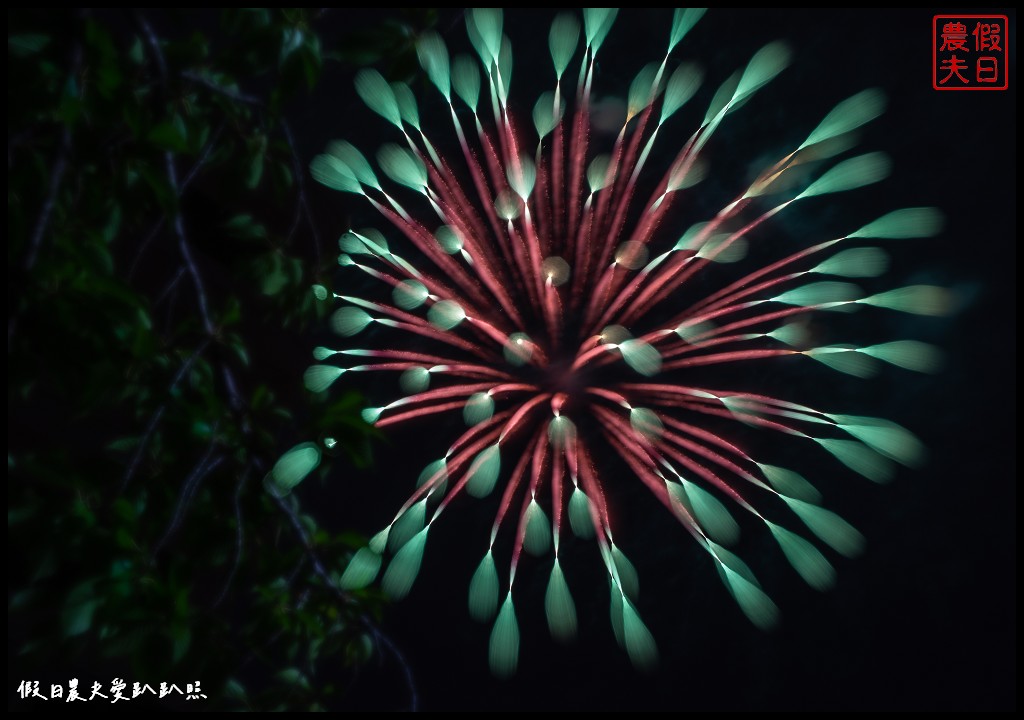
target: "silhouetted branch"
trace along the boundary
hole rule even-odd
[[[168,404],[166,400],[154,413],[141,439],[138,447],[127,469],[120,486],[118,492],[123,493],[135,474],[150,440],[167,409]],[[197,359],[210,343],[210,338],[204,338],[198,347],[185,361],[176,374],[167,392],[168,397],[172,397],[176,388],[191,368]]]
[[[279,508],[287,515],[294,530],[304,548],[316,574],[339,600],[347,604],[352,602],[352,598],[338,586],[327,572],[314,547],[306,530],[294,509],[281,497],[271,493]],[[376,642],[387,649],[401,667],[410,696],[410,711],[414,712],[418,711],[419,699],[414,676],[410,665],[402,652],[395,644],[377,625],[374,620],[364,613],[359,616],[360,621],[373,636]]]
[[[305,171],[301,163],[296,147],[293,133],[288,122],[282,118],[281,125],[292,156],[293,172],[296,182],[298,201],[295,216],[287,238],[290,243],[304,216],[312,236],[315,262],[315,266],[319,268],[321,259],[320,238],[310,210],[306,191],[305,178]]]
[[[181,73],[183,78],[230,99],[242,103],[257,106],[263,106],[265,103],[261,98],[243,93],[235,89],[222,86],[214,82],[210,79],[200,74],[190,71],[185,71]]]
[[[211,432],[211,440],[207,452],[187,477],[182,487],[174,514],[168,526],[160,540],[154,546],[151,557],[155,557],[182,523],[186,511],[201,481],[220,465],[226,459],[223,454],[212,457],[216,446],[216,426]]]
[[[244,530],[241,506],[241,498],[243,489],[251,473],[250,468],[246,467],[240,474],[235,489],[233,500],[236,522],[236,545],[231,567],[226,577],[221,591],[211,607],[216,609],[225,598],[240,565],[244,547]]]

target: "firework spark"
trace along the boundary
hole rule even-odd
[[[694,385],[692,367],[754,362],[817,362],[857,378],[871,375],[879,361],[922,372],[936,367],[936,351],[917,341],[811,347],[802,323],[812,314],[877,308],[929,315],[943,313],[947,294],[937,287],[913,286],[870,295],[845,279],[883,274],[888,256],[864,240],[930,236],[939,230],[940,218],[932,208],[898,209],[853,231],[773,260],[682,307],[678,298],[716,265],[740,260],[764,223],[796,202],[869,185],[886,177],[890,163],[880,152],[848,157],[821,172],[822,165],[852,147],[851,133],[881,114],[885,100],[872,89],[840,102],[797,148],[769,166],[709,220],[672,235],[671,207],[708,172],[703,150],[725,119],[786,68],[790,55],[783,44],[768,44],[717,90],[702,121],[671,160],[646,201],[638,205],[649,159],[666,156],[660,131],[698,91],[703,75],[695,65],[673,63],[671,56],[704,10],[676,10],[664,59],[641,70],[629,89],[626,116],[608,154],[593,153],[591,89],[597,55],[616,17],[612,9],[584,9],[582,25],[571,15],[559,15],[548,34],[555,88],[539,97],[532,113],[536,134],[521,127],[508,104],[513,50],[498,9],[468,12],[467,31],[480,60],[450,56],[440,36],[426,33],[417,43],[421,65],[447,106],[462,153],[458,161],[443,157],[426,133],[411,89],[366,69],[356,79],[357,91],[369,107],[397,129],[405,145],[387,144],[376,154],[380,171],[403,190],[386,189],[365,157],[351,144],[336,141],[311,165],[315,179],[332,188],[360,195],[414,248],[415,264],[395,251],[379,231],[350,231],[341,238],[340,266],[364,272],[391,289],[391,301],[335,295],[344,304],[331,318],[335,332],[351,337],[373,323],[387,329],[393,347],[318,349],[304,380],[311,391],[323,392],[343,375],[366,372],[398,372],[403,396],[362,415],[379,428],[427,421],[443,413],[461,413],[469,427],[420,475],[419,484],[391,522],[354,556],[340,581],[346,589],[374,581],[389,554],[382,587],[395,598],[407,595],[419,570],[429,530],[459,496],[485,497],[505,480],[490,536],[470,584],[470,612],[476,619],[494,620],[489,661],[498,675],[515,671],[519,636],[512,591],[522,551],[554,559],[544,605],[552,634],[561,640],[575,635],[577,614],[558,556],[567,533],[595,541],[611,587],[611,615],[616,637],[638,667],[654,662],[656,645],[636,609],[637,573],[615,540],[603,476],[594,463],[596,444],[608,446],[712,558],[726,587],[752,622],[764,628],[774,624],[778,610],[744,562],[726,548],[739,534],[729,504],[763,523],[796,571],[813,587],[824,590],[833,583],[834,567],[813,543],[779,524],[794,516],[823,543],[844,556],[858,553],[863,537],[838,515],[819,506],[821,495],[793,470],[767,464],[708,427],[721,418],[805,441],[872,481],[888,479],[893,461],[914,466],[924,451],[909,431],[882,419],[835,414],[767,395]],[[503,580],[493,546],[504,530],[511,539],[511,557]],[[582,44],[582,60],[574,89],[565,74]],[[414,206],[397,198],[408,190],[422,197]]]

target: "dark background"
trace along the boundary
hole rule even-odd
[[[743,172],[797,144],[835,103],[866,87],[882,87],[889,99],[888,111],[864,132],[860,149],[887,151],[895,161],[892,177],[874,188],[824,199],[786,212],[773,225],[805,245],[827,238],[815,223],[852,228],[899,206],[934,205],[947,215],[946,229],[935,239],[894,242],[891,284],[934,283],[952,288],[957,312],[941,321],[907,316],[883,319],[864,342],[913,336],[941,346],[947,358],[941,374],[924,377],[891,371],[869,382],[814,370],[742,377],[740,381],[827,409],[892,418],[919,434],[931,453],[921,470],[901,470],[891,485],[875,486],[834,463],[802,458],[804,475],[820,483],[832,507],[865,533],[869,549],[856,561],[838,560],[839,585],[824,595],[805,588],[764,538],[746,537],[741,552],[782,610],[782,626],[768,634],[755,629],[740,613],[701,550],[643,494],[619,490],[621,527],[616,534],[641,573],[640,609],[659,646],[661,662],[649,675],[635,671],[609,631],[606,588],[592,546],[571,543],[565,559],[580,619],[580,640],[565,648],[548,639],[542,608],[546,572],[537,564],[523,564],[516,597],[522,639],[518,675],[495,681],[487,667],[488,628],[472,622],[465,608],[469,578],[484,549],[491,515],[462,501],[432,533],[421,574],[409,598],[385,607],[380,624],[406,655],[425,710],[1008,710],[1016,708],[1015,357],[1016,28],[1014,11],[1009,14],[1010,90],[1003,92],[935,92],[931,86],[931,11],[710,11],[672,55],[705,66],[705,86],[674,122],[682,141],[701,116],[714,88],[769,40],[786,39],[794,52],[792,66],[726,122],[710,146],[712,173],[681,228],[727,202],[738,187],[715,169]],[[304,485],[296,495],[327,529],[371,534],[386,523],[423,465],[444,453],[457,425],[442,422],[374,439],[374,465],[358,470],[347,456],[336,457],[324,483]],[[353,64],[327,63],[315,89],[292,100],[284,112],[296,133],[296,148],[306,163],[332,139],[345,138],[367,151],[391,135],[352,91]],[[661,60],[671,14],[662,10],[623,10],[599,55],[594,92],[622,95],[643,63]],[[546,45],[549,13],[509,11],[505,26],[517,56],[510,103],[526,114],[550,77]],[[352,692],[339,701],[341,709],[403,708],[407,695],[393,661],[355,678]],[[370,207],[313,186],[308,194],[327,256],[348,222],[375,223]],[[323,43],[376,26],[387,12],[335,10],[317,21]],[[249,373],[260,374],[260,356],[298,379],[318,330],[279,353],[263,348]],[[460,13],[442,10],[436,24],[452,51],[468,49]],[[425,118],[437,95],[414,82]],[[390,392],[369,383],[359,388],[372,404]],[[279,451],[305,438],[279,435]],[[178,33],[189,21],[177,18],[165,31]]]

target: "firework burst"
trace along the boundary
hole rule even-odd
[[[372,371],[398,373],[402,396],[362,414],[379,428],[429,421],[442,413],[460,413],[468,425],[423,472],[415,490],[387,526],[354,556],[340,580],[345,589],[365,586],[376,578],[389,554],[381,585],[392,597],[406,596],[418,574],[429,530],[457,498],[501,493],[496,516],[470,584],[470,612],[477,619],[494,620],[489,661],[498,675],[515,671],[519,636],[512,591],[522,552],[551,558],[545,606],[551,633],[560,639],[574,636],[577,614],[558,554],[568,534],[593,539],[609,580],[614,634],[637,666],[655,661],[656,645],[636,609],[637,573],[617,542],[604,487],[614,480],[595,465],[600,443],[613,451],[711,557],[725,585],[749,619],[762,628],[774,624],[778,610],[745,563],[728,549],[740,529],[731,512],[748,513],[767,529],[800,576],[818,590],[833,584],[834,566],[811,541],[781,525],[795,519],[835,553],[853,556],[863,544],[859,531],[820,504],[821,495],[795,471],[760,461],[713,428],[724,419],[803,442],[874,482],[888,479],[893,461],[914,466],[923,455],[919,442],[904,428],[882,419],[835,414],[769,395],[694,384],[696,367],[741,363],[816,361],[842,373],[865,378],[880,361],[923,372],[936,366],[936,351],[917,341],[812,346],[804,327],[811,314],[885,309],[929,315],[943,313],[947,295],[939,288],[918,285],[868,295],[848,279],[881,275],[888,256],[864,240],[931,236],[939,229],[938,213],[928,208],[898,209],[846,234],[777,257],[684,302],[678,300],[720,265],[740,260],[764,223],[796,202],[872,184],[888,175],[888,158],[875,152],[832,161],[852,147],[851,134],[883,112],[881,93],[867,90],[838,104],[799,146],[767,167],[708,221],[674,230],[670,209],[708,172],[704,149],[726,119],[786,67],[790,55],[783,44],[768,44],[717,90],[699,126],[679,149],[666,149],[664,128],[697,91],[703,76],[697,67],[670,57],[704,11],[676,10],[664,59],[642,69],[629,89],[625,118],[606,155],[594,151],[592,87],[596,57],[616,15],[611,9],[584,9],[582,25],[570,14],[557,17],[548,35],[555,87],[536,101],[529,131],[509,106],[513,51],[498,9],[467,12],[467,29],[480,61],[450,55],[438,34],[423,35],[417,45],[422,67],[443,98],[462,152],[458,160],[442,156],[428,137],[410,88],[366,69],[356,77],[356,90],[370,108],[396,128],[403,144],[386,144],[377,154],[379,169],[398,189],[386,186],[355,146],[337,141],[312,163],[312,173],[321,184],[364,197],[414,250],[395,251],[377,230],[348,231],[340,240],[340,266],[367,274],[391,290],[390,300],[342,296],[331,327],[346,338],[377,324],[390,344],[370,349],[318,349],[304,380],[311,391],[322,392],[343,376]],[[500,536],[512,544],[507,565],[494,550]],[[668,171],[646,178],[655,157]],[[582,47],[579,74],[566,75]],[[311,462],[314,447],[295,463]]]

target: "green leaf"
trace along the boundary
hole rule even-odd
[[[225,224],[225,228],[229,235],[243,239],[263,239],[267,237],[266,228],[255,220],[251,214],[243,213],[234,216]]]
[[[85,633],[90,629],[94,613],[100,602],[94,595],[95,580],[89,580],[75,586],[67,596],[62,614],[62,626],[66,637],[71,637]]]
[[[37,53],[46,47],[50,42],[50,37],[42,34],[18,34],[20,35],[9,36],[8,43],[9,52],[16,57],[25,57]]]
[[[300,687],[305,690],[310,690],[310,685],[309,680],[303,672],[297,668],[292,667],[284,669],[277,673],[276,677],[284,683]]]
[[[184,152],[187,148],[187,132],[180,115],[175,114],[171,120],[162,122],[151,129],[146,136],[147,140],[162,149],[177,152]]]

